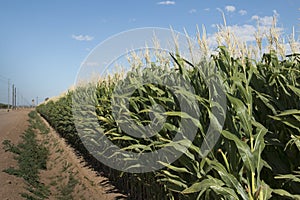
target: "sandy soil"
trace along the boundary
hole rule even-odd
[[[0,110],[0,143],[1,141],[0,148],[0,200],[15,200],[22,199],[18,193],[25,192],[24,186],[25,186],[23,179],[15,177],[16,176],[9,175],[2,170],[12,167],[17,167],[17,162],[13,158],[14,155],[12,153],[4,151],[2,143],[5,140],[11,140],[15,145],[21,140],[20,136],[25,130],[29,124],[27,120],[29,119],[28,114],[29,110],[12,111],[8,112],[5,110]]]
[[[118,193],[105,177],[99,175],[98,173],[87,167],[85,162],[75,152],[73,148],[66,144],[66,142],[49,126],[45,120],[43,120],[51,130],[47,135],[38,134],[38,140],[50,149],[50,156],[47,162],[47,170],[41,172],[40,177],[40,181],[46,185],[50,186],[51,196],[49,199],[56,199],[60,198],[62,194],[70,189],[70,185],[75,185],[72,190],[71,194],[73,199],[100,200],[125,199],[125,198],[122,194]],[[7,169],[9,167],[17,167],[17,163],[13,158],[14,154],[4,151],[2,143],[5,140],[11,140],[13,144],[19,143],[21,139],[20,136],[25,131],[28,126],[28,114],[31,110],[10,111],[0,110],[0,160],[0,200],[14,200],[23,199],[20,195],[21,192],[27,192],[24,188],[25,184],[23,180],[14,176],[9,175],[1,170]]]
[[[73,148],[66,144],[63,138],[61,138],[51,127],[50,129],[50,133],[46,135],[41,135],[41,140],[47,142],[46,146],[50,149],[50,157],[48,162],[46,171],[42,171],[41,176],[41,181],[47,185],[51,185],[51,199],[57,199],[61,193],[61,189],[67,186],[71,176],[73,176],[77,183],[72,194],[74,199],[99,200],[125,199],[123,195],[116,192],[115,188],[109,183],[108,179],[100,175],[92,169],[87,167],[85,163],[82,158],[78,157],[75,152]],[[50,127],[45,120],[43,120],[46,124]]]

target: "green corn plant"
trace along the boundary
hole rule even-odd
[[[284,65],[293,66],[293,68],[289,70],[295,72],[285,77],[290,77],[290,83],[285,81],[283,85],[281,98],[290,103],[283,105],[297,110],[282,112],[275,105],[280,103],[277,96],[272,100],[274,94],[267,92],[263,94],[261,90],[271,87],[271,92],[279,89],[278,85],[270,86],[269,80],[266,80],[266,73],[262,73],[254,68],[253,64],[247,63],[248,66],[241,66],[238,60],[231,58],[224,47],[221,47],[219,56],[215,58],[217,64],[225,75],[224,78],[227,88],[229,106],[223,133],[222,131],[223,139],[217,153],[216,151],[211,159],[206,159],[209,166],[207,171],[200,175],[197,172],[199,180],[195,181],[190,187],[186,188],[188,180],[183,181],[182,187],[185,188],[181,193],[187,196],[196,193],[198,194],[197,198],[211,199],[221,195],[228,199],[260,199],[279,198],[283,196],[294,198],[299,198],[299,195],[294,195],[288,192],[299,193],[297,186],[297,181],[289,182],[286,186],[294,185],[293,189],[276,184],[277,179],[270,182],[269,177],[266,171],[273,173],[271,177],[276,177],[273,162],[279,159],[274,159],[271,164],[262,158],[270,154],[269,139],[273,131],[270,125],[275,123],[272,119],[276,119],[293,129],[292,134],[285,135],[287,141],[282,141],[281,145],[286,146],[287,142],[291,139],[289,144],[296,144],[299,133],[299,118],[296,117],[299,110],[299,96],[297,96],[298,88],[292,85],[298,83],[295,80],[299,79],[299,63],[293,63],[286,61],[280,62],[276,59],[274,64],[283,65],[281,73],[285,73],[286,69]],[[294,147],[293,156],[291,160],[295,159],[294,168],[284,173],[290,173],[299,167],[297,156],[300,150]],[[279,118],[293,113],[293,123],[289,123]],[[257,85],[257,81],[251,78],[258,76],[264,79],[264,85]],[[190,172],[188,167],[183,168],[168,166],[171,169],[180,169],[179,173],[186,172]],[[288,176],[290,180],[298,180],[295,174]],[[265,117],[261,119],[260,111],[269,111],[264,113]],[[270,67],[268,73],[273,74],[274,68]],[[284,88],[291,88],[293,92],[288,90],[284,94]],[[285,176],[282,175],[276,178],[283,180]],[[187,199],[194,199],[196,196],[191,196]],[[277,130],[287,130],[278,127]],[[281,157],[281,163],[286,161]],[[293,95],[293,99],[288,98]],[[283,114],[275,115],[279,112]],[[275,137],[281,137],[279,134]],[[175,176],[173,174],[168,177]]]
[[[133,66],[130,73],[126,76],[118,74],[99,81],[95,84],[87,84],[74,89],[56,101],[50,101],[37,107],[37,111],[77,150],[87,158],[91,165],[96,166],[102,171],[123,191],[133,199],[245,199],[249,200],[280,199],[299,199],[300,191],[299,173],[300,169],[300,68],[299,55],[290,55],[280,61],[275,51],[264,54],[260,60],[255,60],[249,57],[235,58],[230,54],[225,46],[219,46],[218,54],[211,57],[211,61],[204,63],[193,64],[177,55],[170,55],[174,67],[164,66],[154,63],[147,69],[143,69],[139,66]],[[104,151],[114,150],[108,146],[89,152],[83,144],[93,146],[98,145],[103,137],[107,137],[114,144],[126,151],[138,153],[154,151],[171,145],[174,152],[182,152],[181,156],[174,163],[160,162],[164,169],[142,174],[127,173],[112,169],[100,163],[91,155],[104,155]],[[220,105],[215,105],[209,98],[209,90],[207,84],[210,66],[216,66],[218,73],[212,74],[221,80],[226,92],[226,118],[220,138],[214,149],[206,157],[202,156],[200,147],[206,141],[205,134],[210,123],[214,118],[212,110],[214,106],[220,109]],[[139,125],[147,125],[153,121],[162,128],[151,138],[137,138],[124,132],[119,125],[123,123],[133,124],[132,130],[139,131]],[[183,138],[175,143],[171,141],[182,125],[184,119],[197,129],[197,133],[193,141]],[[178,87],[172,91],[163,85],[163,80],[172,79],[175,84],[178,74],[194,88],[194,93],[188,92],[184,87]],[[199,109],[201,114],[196,118],[181,110],[174,94],[178,94],[187,102],[193,102],[192,99],[196,99],[196,104],[187,104],[188,110]],[[112,105],[118,99],[124,99],[115,105],[117,109],[129,115],[120,119],[115,119],[113,114]],[[160,124],[159,110],[152,109],[158,103],[164,110],[165,122]],[[79,112],[85,119],[74,119],[73,112]],[[156,80],[156,83],[139,84],[144,80]],[[74,99],[84,103],[75,106],[71,103]],[[75,128],[80,128],[85,133],[78,133]],[[97,134],[98,127],[102,129],[102,135]],[[123,91],[129,91],[132,87],[136,88],[133,93]],[[149,118],[150,109],[154,118]],[[118,89],[125,93],[117,93]],[[168,70],[167,77],[164,70]],[[129,101],[129,107],[125,105]]]

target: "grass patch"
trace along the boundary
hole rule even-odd
[[[76,180],[73,174],[71,172],[69,176],[68,182],[67,184],[59,188],[60,194],[57,198],[57,199],[62,200],[69,200],[74,199],[72,195],[73,192],[75,187],[78,183],[78,182],[77,178]]]
[[[67,162],[68,161],[65,161],[63,167],[62,172],[65,172],[68,168],[72,166],[72,164]]]
[[[75,177],[79,172],[71,172],[72,163],[63,160],[61,156],[55,157],[54,162],[62,162],[64,163],[60,171],[60,174],[52,177],[51,176],[49,186],[42,183],[40,179],[40,170],[51,170],[51,168],[56,167],[51,162],[47,169],[47,161],[49,158],[50,153],[49,148],[57,148],[55,153],[63,153],[65,149],[58,148],[59,143],[54,141],[52,146],[48,135],[47,137],[41,141],[37,140],[37,135],[40,134],[44,135],[48,134],[50,129],[47,127],[36,112],[33,111],[28,114],[29,118],[29,126],[22,136],[22,141],[18,144],[14,144],[9,140],[3,141],[3,147],[5,151],[13,153],[18,163],[18,168],[11,167],[4,170],[3,171],[11,175],[23,178],[25,180],[26,184],[25,188],[27,192],[25,193],[20,193],[20,196],[26,199],[35,200],[39,200],[48,199],[53,197],[60,200],[69,200],[74,199],[73,193],[76,186],[80,182]],[[49,189],[54,187],[56,191],[51,193]]]

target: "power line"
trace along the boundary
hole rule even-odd
[[[29,100],[25,98],[23,94],[19,91],[18,94],[19,98],[19,106],[21,104],[22,107],[23,106],[30,106],[31,105],[29,101],[27,101]],[[21,103],[20,104],[20,101],[23,102]]]
[[[4,103],[5,96],[7,95],[7,100],[6,98],[7,104],[7,109],[9,110],[11,105],[12,108],[15,108],[19,106],[31,106],[31,103],[24,96],[19,90],[19,87],[17,92],[17,87],[11,81],[11,79],[4,76],[0,74],[0,82],[1,82],[0,86],[3,88],[0,88],[0,93],[3,95],[0,95],[0,101],[4,101],[2,102]],[[4,89],[4,83],[3,85],[4,81],[6,83],[5,85],[7,85],[7,89]],[[38,102],[38,98],[37,96],[37,100]],[[6,92],[3,91],[7,90],[6,91]],[[4,94],[5,93],[6,93],[8,94]]]
[[[8,92],[7,97],[8,95],[7,100],[7,107],[9,111],[10,103],[10,79],[0,74],[0,81],[5,82],[7,81],[8,87]]]

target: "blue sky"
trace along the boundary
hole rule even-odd
[[[159,27],[168,28],[172,26],[175,30],[182,32],[184,27],[191,34],[196,33],[196,25],[205,25],[208,33],[211,37],[217,30],[215,25],[223,22],[220,9],[225,13],[227,24],[237,31],[238,36],[250,41],[253,39],[253,34],[257,18],[267,25],[274,14],[278,16],[278,25],[286,35],[290,34],[294,25],[297,38],[300,30],[299,24],[300,20],[300,0],[254,0],[250,1],[242,0],[213,0],[209,1],[183,0],[166,1],[156,0],[133,0],[89,1],[63,0],[42,1],[0,0],[0,7],[0,98],[0,102],[7,102],[7,79],[14,83],[21,95],[29,101],[38,96],[40,100],[57,95],[67,90],[74,82],[81,63],[95,46],[107,38],[120,32],[135,28],[148,27]]]

